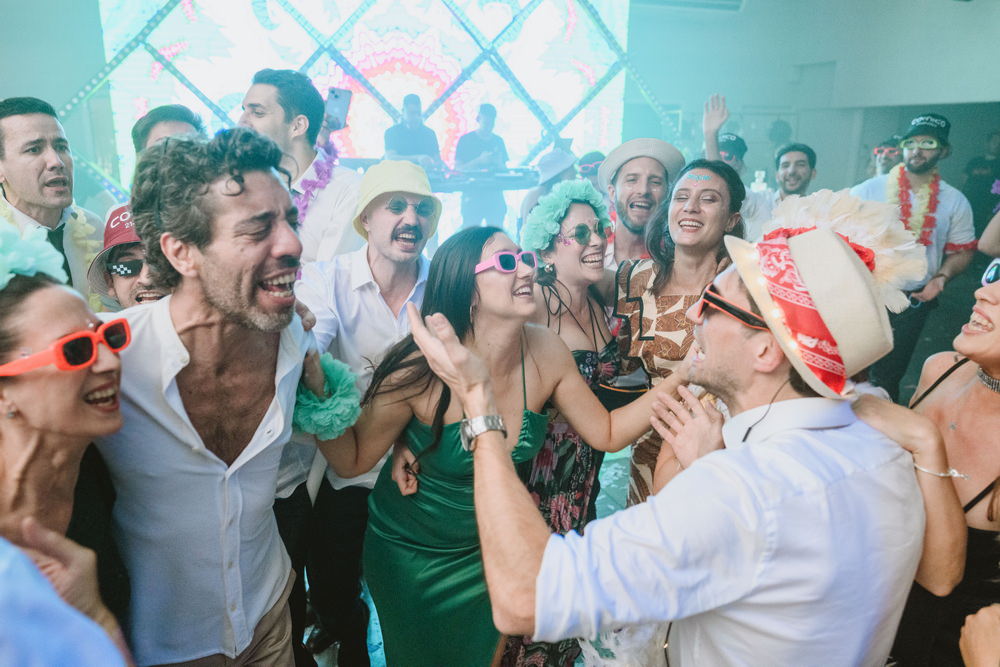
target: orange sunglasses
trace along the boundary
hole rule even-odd
[[[698,318],[704,318],[705,307],[710,307],[735,319],[745,326],[755,329],[769,331],[769,328],[765,320],[753,313],[725,299],[718,292],[714,284],[708,284],[699,302],[696,303],[696,311]]]
[[[10,377],[22,374],[53,363],[57,369],[64,371],[79,370],[90,366],[96,361],[98,354],[98,345],[103,344],[110,350],[116,353],[127,347],[131,341],[131,334],[128,320],[121,318],[104,323],[94,331],[80,331],[69,334],[55,341],[46,349],[22,358],[0,365],[0,377]]]

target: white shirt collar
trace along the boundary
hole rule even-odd
[[[315,179],[316,177],[315,167],[316,163],[323,155],[321,151],[317,151],[313,160],[306,169],[301,172],[296,180],[292,183],[291,190],[296,194],[302,194],[302,189],[300,186],[301,182],[306,178]]]
[[[14,222],[21,232],[26,228],[39,227],[48,231],[49,228],[43,225],[16,207],[7,200],[4,193],[0,192],[0,194],[9,207],[12,213]],[[72,206],[64,208],[59,221],[54,229],[57,229],[66,223],[72,211]]]
[[[356,291],[368,284],[376,285],[367,257],[368,244],[366,243],[362,248],[348,254],[347,258],[349,262],[351,289]],[[427,278],[429,261],[421,255],[417,260],[419,264],[417,278],[414,288],[425,282]]]
[[[776,402],[745,411],[729,419],[723,426],[723,437],[727,449],[737,448],[745,444],[750,444],[764,440],[779,432],[795,429],[820,429],[837,428],[851,424],[857,420],[848,401],[824,398],[802,398]]]

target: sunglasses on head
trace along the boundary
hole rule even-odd
[[[537,255],[532,251],[524,251],[518,252],[506,250],[496,252],[491,259],[482,262],[476,265],[474,273],[477,274],[491,269],[495,269],[504,273],[511,273],[517,270],[518,261],[533,269],[537,268]]]
[[[888,146],[878,146],[873,149],[873,155],[878,156],[893,157],[897,157],[900,152],[899,148]]]
[[[578,224],[568,233],[559,232],[555,237],[565,245],[569,245],[571,239],[576,241],[579,245],[584,246],[589,245],[592,233],[601,239],[606,239],[609,231],[598,221],[594,229],[584,223]]]
[[[987,267],[982,277],[981,283],[983,287],[994,283],[1000,281],[1000,258],[995,258]]]
[[[44,350],[7,363],[0,366],[0,377],[11,377],[52,364],[58,369],[64,371],[79,370],[90,366],[97,360],[99,344],[103,344],[111,351],[117,353],[129,345],[131,338],[129,323],[126,319],[122,318],[103,323],[94,331],[84,330],[61,337]]]
[[[900,147],[903,149],[907,149],[911,150],[918,149],[933,150],[939,148],[941,145],[937,139],[933,138],[927,138],[919,140],[911,138],[912,139],[905,139],[900,142]]]
[[[418,217],[426,218],[432,216],[435,209],[434,202],[430,199],[424,199],[414,205],[402,197],[392,197],[387,204],[385,208],[395,215],[399,215],[404,213],[411,205]]]
[[[116,262],[107,264],[106,268],[109,273],[123,277],[139,276],[145,263],[143,259],[135,259]]]
[[[579,173],[584,176],[588,176],[597,173],[602,162],[603,161],[594,161],[596,162],[581,164],[579,166]]]
[[[700,300],[696,305],[696,314],[699,319],[704,317],[706,307],[710,307],[731,317],[750,328],[767,331],[769,330],[767,323],[759,316],[723,298],[718,292],[713,282],[705,290]]]

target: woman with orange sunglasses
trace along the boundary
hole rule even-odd
[[[17,539],[27,517],[33,517],[43,528],[63,536],[69,526],[80,465],[87,447],[94,438],[115,432],[123,424],[118,405],[120,363],[117,353],[130,343],[130,330],[124,318],[101,323],[81,295],[61,283],[66,279],[61,255],[48,244],[43,233],[30,231],[21,239],[16,229],[0,229],[0,533]],[[94,585],[90,615],[124,648],[116,621],[96,596]],[[50,561],[42,569],[51,577],[58,577],[58,568]],[[80,549],[64,538],[52,535],[73,549]]]

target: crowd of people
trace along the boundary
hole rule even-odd
[[[268,68],[252,76],[238,127],[207,137],[200,117],[179,104],[154,108],[131,129],[137,161],[129,199],[101,218],[75,205],[71,145],[51,105],[30,96],[0,100],[0,655],[3,664],[310,665],[335,642],[340,666],[370,665],[368,591],[380,624],[385,661],[391,666],[748,664],[995,665],[1000,661],[1000,461],[994,433],[1000,432],[1000,258],[987,264],[972,313],[949,351],[927,358],[910,408],[894,404],[924,325],[948,282],[967,269],[977,252],[1000,256],[1000,215],[983,190],[1000,191],[1000,134],[969,167],[963,191],[943,181],[936,166],[950,153],[950,121],[937,113],[923,113],[872,152],[872,177],[848,190],[810,192],[818,154],[798,140],[774,153],[774,188],[748,188],[743,181],[746,141],[723,130],[730,114],[721,95],[704,105],[705,155],[690,160],[665,140],[639,137],[577,159],[560,140],[538,162],[538,186],[524,197],[514,239],[504,229],[505,201],[478,191],[461,200],[467,225],[426,255],[443,210],[427,176],[441,160],[416,96],[406,96],[402,122],[386,132],[386,158],[360,174],[341,165],[326,136],[324,101],[307,76]],[[499,169],[509,160],[492,105],[483,104],[456,154],[459,169]],[[603,455],[631,447],[627,509],[597,517]]]

